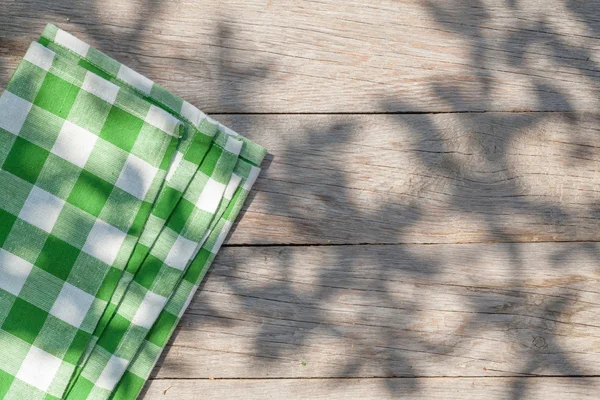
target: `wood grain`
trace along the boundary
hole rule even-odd
[[[2,59],[0,84],[4,85],[30,42],[38,36],[45,23],[54,22],[210,112],[369,112],[410,111],[596,111],[600,105],[600,41],[599,2],[557,1],[550,7],[542,0],[514,2],[445,0],[380,1],[358,0],[302,1],[260,0],[196,1],[180,0],[165,2],[140,0],[74,1],[3,1],[0,19],[0,55]]]
[[[284,246],[226,248],[221,251],[201,289],[183,318],[175,338],[154,376],[161,378],[292,378],[347,377],[504,376],[575,376],[600,374],[600,293],[597,289],[600,278],[598,243],[546,243],[520,244],[499,244],[292,247]]]
[[[182,400],[204,398],[210,399],[225,397],[232,400],[277,399],[303,400],[308,399],[341,400],[397,399],[420,400],[454,400],[473,399],[506,400],[522,399],[535,400],[567,400],[596,399],[600,384],[600,378],[503,378],[499,379],[477,378],[454,379],[442,378],[440,379],[356,379],[310,380],[294,379],[272,380],[169,380],[158,379],[150,381],[144,399],[178,399]]]
[[[600,194],[598,138],[599,115],[578,113],[468,113],[463,114],[389,115],[216,115],[220,119],[267,147],[272,154],[256,185],[250,206],[241,219],[229,243],[238,244],[268,244],[309,243],[332,244],[367,243],[429,243],[571,241],[599,240]]]
[[[428,399],[595,399],[600,388],[599,257],[600,202],[598,136],[600,96],[600,2],[560,0],[549,5],[543,1],[333,0],[117,1],[4,1],[0,3],[0,86],[4,86],[28,46],[51,21],[151,78],[269,149],[271,154],[240,221],[221,253],[154,373],[144,398],[344,399],[387,398]]]

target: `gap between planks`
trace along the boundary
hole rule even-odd
[[[481,378],[433,379],[365,379],[309,380],[299,379],[277,380],[232,380],[225,382],[221,381],[197,380],[186,381],[176,380],[150,380],[144,391],[145,399],[175,398],[180,399],[197,399],[200,392],[206,398],[249,399],[281,398],[292,399],[361,399],[411,399],[440,400],[474,398],[483,398],[497,400],[527,399],[532,400],[571,400],[594,399],[600,384],[599,378],[508,378],[495,379]]]

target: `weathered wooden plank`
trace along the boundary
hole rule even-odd
[[[284,246],[224,248],[219,255],[199,293],[183,318],[175,338],[154,376],[160,378],[269,378],[370,377],[590,375],[600,375],[600,292],[597,288],[600,277],[599,243],[544,243],[522,244],[499,244],[351,246],[292,247]]]
[[[436,379],[334,379],[330,380],[316,379],[311,380],[299,379],[265,380],[179,380],[157,379],[150,382],[143,399],[182,399],[215,398],[225,398],[233,400],[276,399],[304,400],[309,399],[342,400],[396,399],[400,398],[410,400],[456,400],[473,399],[506,400],[524,399],[533,400],[567,400],[596,399],[600,384],[600,378],[438,378]]]
[[[600,105],[600,41],[600,4],[595,2],[560,1],[547,8],[547,2],[538,0],[515,2],[443,0],[380,1],[358,0],[303,1],[239,0],[197,2],[180,0],[165,3],[157,1],[65,1],[3,1],[0,19],[0,55],[2,59],[0,84],[4,84],[30,41],[35,39],[46,22],[54,21],[210,112],[316,112],[513,110],[596,111]]]
[[[599,239],[600,157],[598,150],[599,114],[543,113],[471,113],[465,114],[407,115],[245,115],[217,117],[267,147],[272,154],[259,180],[249,208],[242,218],[229,243],[281,244],[296,243],[436,243],[507,241],[582,241]]]

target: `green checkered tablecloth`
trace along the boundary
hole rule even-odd
[[[0,397],[7,399],[132,399],[136,398],[239,213],[259,173],[266,150],[204,115],[200,110],[141,75],[59,28],[48,24],[39,41],[32,44],[0,97],[0,292]]]

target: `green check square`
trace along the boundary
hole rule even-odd
[[[193,204],[197,202],[208,181],[210,177],[207,176],[199,171],[198,171],[188,186],[183,195],[183,198],[189,201]]]
[[[71,204],[95,216],[99,216],[113,189],[113,185],[83,169],[78,179],[67,200]]]
[[[158,319],[156,321],[149,332],[147,338],[148,341],[160,347],[164,347],[167,343],[171,330],[174,328],[178,321],[177,316],[171,314],[167,312],[161,312]]]
[[[105,301],[109,301],[112,294],[117,285],[118,282],[122,274],[122,271],[114,267],[110,267],[110,268],[104,279],[100,289],[96,295],[96,297]]]
[[[21,62],[14,73],[14,78],[9,81],[6,87],[6,90],[14,94],[31,103],[33,102],[37,95],[47,72],[44,70],[27,61]]]
[[[55,56],[52,65],[49,70],[49,73],[68,81],[69,83],[78,87],[82,86],[86,76],[87,72],[85,69],[77,67],[73,65],[74,61],[77,56],[73,53],[69,53],[69,56]]]
[[[184,154],[184,160],[196,165],[200,165],[206,154],[210,149],[213,137],[200,133],[196,133],[193,139],[193,144],[189,148]]]
[[[221,148],[215,145],[213,145],[204,159],[201,164],[199,170],[207,176],[211,176],[223,152]]]
[[[78,329],[74,337],[69,346],[64,357],[65,361],[74,365],[76,364],[88,343],[91,337],[91,334]]]
[[[165,260],[176,242],[178,238],[179,234],[171,229],[165,227],[161,232],[155,241],[151,249],[151,254],[161,260]]]
[[[37,258],[46,240],[48,233],[30,224],[23,220],[17,218],[8,236],[5,240],[3,247],[6,250],[33,264]],[[26,241],[22,239],[26,237]]]
[[[122,231],[127,232],[130,228],[134,220],[141,205],[139,199],[117,187],[115,187],[110,195],[106,204],[100,213],[99,218]]]
[[[14,376],[0,369],[0,398],[4,398],[9,389],[10,388],[13,381],[15,379]]]
[[[13,134],[1,128],[0,129],[0,165],[4,164],[4,162],[10,151],[14,143],[16,136]]]
[[[149,290],[150,290],[164,263],[160,259],[150,254],[148,254],[143,263],[139,271],[135,276],[134,280],[139,284]]]
[[[9,154],[2,167],[5,170],[19,177],[24,180],[33,184],[35,183],[48,156],[49,152],[46,150],[20,137],[17,137]]]
[[[110,301],[107,306],[105,311],[99,320],[93,332],[94,337],[99,337],[112,318],[113,315],[117,307],[118,306]]]
[[[126,272],[134,275],[145,258],[149,251],[149,247],[145,246],[138,242],[135,247],[131,257],[130,258],[125,269]]]
[[[182,232],[185,226],[189,221],[190,217],[196,210],[196,206],[186,199],[182,198],[177,205],[177,206],[173,211],[167,223],[167,227],[171,229],[176,232]]]
[[[67,282],[92,295],[96,295],[109,269],[109,268],[106,264],[92,256],[84,252],[81,252],[74,264],[68,277]]]
[[[153,85],[151,91],[150,96],[154,99],[168,107],[169,110],[173,111],[177,111],[181,109],[184,100],[180,98],[164,88],[158,85]]]
[[[122,298],[117,311],[119,315],[120,315],[130,321],[133,320],[134,317],[141,305],[143,300],[148,292],[148,290],[136,283],[132,282],[127,289],[127,295]]]
[[[48,315],[48,313],[19,298],[17,298],[1,328],[5,331],[33,345],[33,343],[41,330]]]
[[[144,227],[152,209],[152,203],[147,202],[143,202],[132,224],[128,234],[136,236],[139,236],[144,228]]]
[[[108,57],[95,48],[91,47],[88,52],[86,57],[89,61],[89,65],[98,66],[104,71],[108,71],[106,73],[107,76],[117,76],[120,69],[121,64],[115,60]],[[91,70],[86,65],[85,69]],[[107,80],[111,80],[109,77]]]
[[[115,351],[122,339],[130,325],[131,324],[129,320],[119,314],[115,314],[107,327],[97,343],[101,347],[112,353]]]
[[[25,182],[16,176],[10,173],[0,169],[0,189],[0,208],[12,214],[17,215],[19,214],[33,186],[30,184]]]
[[[64,241],[50,234],[39,256],[35,263],[35,265],[44,270],[65,281],[69,275],[78,257],[80,250]]]
[[[115,184],[120,176],[129,154],[111,143],[99,137],[92,152],[89,157],[85,166],[86,170],[92,172],[97,176],[110,183]]]
[[[172,288],[175,287],[180,278],[182,274],[182,270],[165,265],[161,270],[153,284],[153,292],[161,296],[165,297],[169,297],[172,292]]]
[[[19,295],[20,298],[37,307],[47,312],[51,310],[64,284],[64,281],[45,271],[39,268],[33,267]]]
[[[168,154],[172,154],[174,155],[176,151],[178,146],[179,140],[172,136],[166,145],[166,148],[165,153]],[[167,172],[171,164],[172,158],[168,157],[163,157],[163,158],[158,167],[161,170]]]
[[[189,266],[187,271],[184,277],[184,279],[193,284],[196,282],[204,270],[206,265],[210,265],[208,261],[212,255],[210,251],[204,248],[201,248],[197,255]]]
[[[45,78],[39,91],[34,101],[34,104],[64,119],[66,119],[70,111],[80,89],[76,86],[62,79],[51,73],[48,73]]]
[[[3,245],[11,230],[13,225],[18,217],[1,209],[0,210],[0,248]]]
[[[71,192],[81,172],[81,168],[66,160],[52,153],[50,153],[40,173],[35,185],[62,199],[66,199]]]
[[[68,115],[67,120],[82,128],[83,128],[94,134],[98,135],[102,129],[108,115],[111,109],[112,105],[92,94],[82,89],[78,94]]]
[[[33,105],[20,131],[19,136],[47,150],[51,150],[59,134],[64,123],[64,120],[49,112],[41,108]]]
[[[133,338],[144,338],[148,332],[148,328],[136,325],[137,324],[131,324],[127,331],[126,336],[122,339],[117,349],[114,353],[115,356],[125,359],[130,360],[134,357],[139,347],[139,342]]]
[[[0,288],[0,326],[1,326],[9,312],[12,305],[16,297],[12,294]]]
[[[18,379],[16,379],[12,384],[6,397],[4,400],[19,400],[23,399],[32,400],[45,400],[46,394],[41,390]]]
[[[0,349],[10,349],[10,351],[3,354],[2,363],[2,370],[9,373],[16,375],[22,362],[26,358],[27,354],[31,348],[31,344],[26,342],[15,336],[1,329],[0,330]]]
[[[72,245],[78,248],[82,248],[96,220],[95,217],[83,211],[77,207],[66,202],[58,217],[57,221],[52,230],[52,234]]]
[[[164,311],[174,315],[179,315],[182,311],[182,310],[191,294],[195,289],[195,284],[191,283],[184,279],[179,283],[177,288],[170,298],[165,306]]]
[[[64,356],[68,349],[78,330],[78,329],[56,317],[49,315],[34,343],[35,346],[42,349],[59,358]]]
[[[161,194],[158,198],[154,208],[152,212],[153,215],[164,220],[167,220],[182,196],[182,192],[179,191],[167,185],[165,185],[162,190]]]
[[[144,123],[144,121],[136,117],[116,106],[112,106],[100,133],[100,137],[128,152],[130,152],[134,145]]]
[[[145,379],[142,378],[129,371],[125,371],[114,393],[114,399],[132,399],[138,396],[139,393],[142,389],[145,384]]]
[[[121,108],[129,110],[135,115],[141,118],[145,117],[150,109],[150,103],[144,99],[139,96],[132,90],[119,90],[115,103],[115,105]]]
[[[85,399],[89,398],[89,396],[95,385],[89,380],[81,376],[79,376],[69,393],[69,398],[76,399]]]
[[[148,123],[144,123],[134,144],[131,150],[131,153],[154,166],[161,166],[167,148],[171,142],[172,137],[164,134],[164,132]]]

